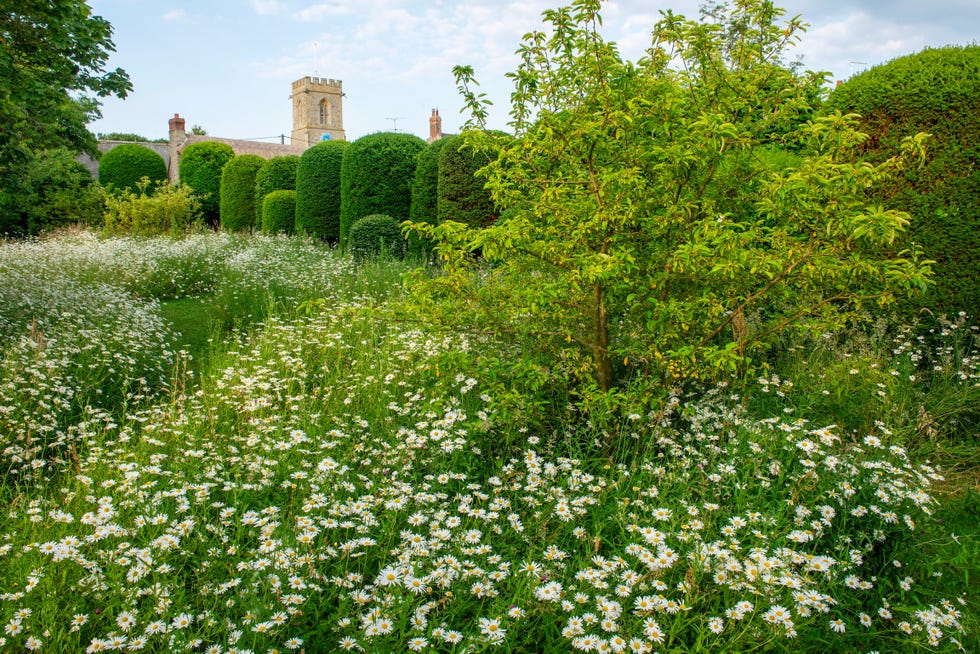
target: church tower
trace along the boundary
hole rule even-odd
[[[345,140],[345,133],[343,127],[342,98],[342,82],[338,80],[307,76],[292,83],[293,130],[291,136],[293,145],[311,146],[323,140]]]

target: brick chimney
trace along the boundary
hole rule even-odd
[[[428,143],[432,143],[442,137],[441,116],[440,118],[438,109],[432,109],[432,113],[429,121],[430,133]]]

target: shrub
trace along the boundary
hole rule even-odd
[[[225,143],[213,142],[197,142],[186,147],[181,155],[179,172],[181,183],[188,185],[200,199],[203,218],[211,225],[217,225],[219,220],[220,198],[220,186],[222,171],[227,162],[235,156],[231,147]]]
[[[413,135],[399,133],[381,132],[362,137],[354,141],[344,152],[341,174],[341,191],[342,197],[340,231],[340,241],[342,246],[346,244],[347,236],[354,222],[360,218],[374,214],[387,214],[399,222],[409,219],[411,200],[411,188],[418,155],[425,147],[425,142]]]
[[[435,140],[426,146],[419,154],[411,190],[411,197],[410,218],[412,222],[438,224],[438,188],[440,152],[450,140],[449,136]],[[413,233],[409,237],[409,249],[413,252],[421,252],[431,249],[430,244]]]
[[[295,228],[296,194],[294,190],[276,190],[268,193],[263,200],[263,218],[262,231],[269,234],[286,233],[293,233]]]
[[[345,141],[325,141],[311,147],[301,155],[297,171],[296,188],[296,231],[327,241],[335,242],[339,239],[341,204],[340,181],[343,155],[349,143]]]
[[[497,211],[488,191],[484,188],[485,180],[475,175],[476,171],[490,163],[487,152],[478,152],[471,147],[466,145],[462,135],[447,138],[447,142],[440,152],[438,164],[438,221],[442,222],[450,220],[463,223],[471,227],[484,227],[491,223],[497,215]]]
[[[896,245],[896,250],[920,245],[925,256],[935,261],[935,283],[924,298],[904,305],[907,315],[917,312],[923,306],[952,315],[960,311],[974,312],[980,304],[980,185],[980,111],[980,45],[931,49],[892,60],[855,76],[835,88],[822,109],[826,114],[836,110],[861,114],[861,129],[869,135],[860,148],[869,160],[882,161],[893,155],[905,138],[924,131],[932,135],[926,144],[927,157],[923,165],[906,167],[901,176],[872,190],[872,198],[888,207],[908,210],[912,216],[910,228]]]
[[[222,170],[220,184],[220,224],[223,229],[230,232],[246,230],[254,227],[256,218],[255,195],[255,184],[258,171],[266,161],[255,154],[244,154],[233,158],[227,162]]]
[[[370,258],[385,254],[400,258],[404,256],[407,244],[397,221],[391,216],[380,214],[373,214],[357,220],[351,228],[348,238],[347,250],[357,258]]]
[[[151,194],[149,178],[145,178],[137,184],[136,192],[126,189],[106,197],[106,211],[103,231],[105,235],[119,235],[152,236],[166,234],[179,235],[192,229],[199,221],[200,204],[198,199],[187,185],[170,185],[159,181],[155,190]]]
[[[265,162],[256,175],[254,192],[256,213],[255,218],[256,229],[263,229],[263,199],[269,193],[276,190],[295,190],[297,171],[300,157],[296,155],[285,155],[272,158]]]
[[[138,183],[145,177],[150,180],[151,185],[167,181],[167,169],[166,164],[161,156],[152,150],[144,146],[135,144],[124,144],[115,147],[102,155],[99,165],[99,182],[105,187],[115,191],[121,191],[125,189],[136,192]]]

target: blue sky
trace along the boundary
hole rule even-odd
[[[523,34],[540,26],[542,10],[565,3],[555,0],[89,0],[94,12],[113,24],[116,50],[108,65],[127,70],[135,88],[126,100],[108,99],[103,106],[103,118],[89,125],[93,132],[134,132],[150,138],[166,137],[168,119],[179,112],[189,126],[201,125],[212,135],[233,138],[267,138],[291,132],[290,81],[309,75],[341,79],[344,87],[344,124],[348,140],[373,132],[394,129],[427,138],[431,108],[439,108],[445,133],[456,132],[465,120],[451,71],[455,64],[473,65],[482,89],[493,101],[490,126],[505,129],[511,88],[504,74],[516,67],[516,50]],[[789,16],[800,14],[811,25],[795,52],[809,69],[830,71],[837,80],[871,66],[928,47],[980,41],[980,0],[779,0]],[[605,2],[603,34],[618,43],[625,57],[635,60],[649,44],[649,33],[662,8],[695,17],[701,0],[618,0]]]

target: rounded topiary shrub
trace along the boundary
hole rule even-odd
[[[488,192],[484,187],[485,180],[475,175],[476,171],[491,162],[486,153],[476,151],[465,145],[464,136],[449,137],[439,155],[438,172],[438,199],[437,206],[438,222],[451,221],[461,222],[472,227],[485,227],[495,219],[498,212]]]
[[[908,166],[897,179],[877,185],[870,193],[887,208],[906,210],[913,216],[908,230],[895,244],[896,249],[920,246],[925,257],[936,261],[934,282],[923,299],[902,306],[907,317],[914,317],[924,306],[935,313],[954,314],[962,310],[976,317],[980,301],[980,156],[980,45],[929,49],[890,61],[855,76],[836,87],[821,111],[861,114],[861,129],[870,136],[862,146],[869,161],[880,161],[898,154],[903,139],[923,131],[932,135],[926,143],[927,157],[922,166]]]
[[[311,147],[301,155],[297,170],[296,189],[296,231],[330,242],[337,242],[339,238],[341,203],[340,180],[342,160],[344,152],[349,145],[347,141],[325,141]]]
[[[269,234],[290,233],[294,232],[296,203],[295,190],[275,190],[266,194],[263,200],[263,217],[262,232]]]
[[[164,159],[154,151],[144,146],[136,144],[122,144],[113,148],[101,156],[98,172],[100,184],[111,190],[120,191],[127,189],[133,191],[137,190],[137,185],[144,176],[150,179],[149,189],[155,187],[157,183],[167,181],[167,168]]]
[[[181,155],[179,173],[180,181],[190,187],[201,203],[202,216],[210,225],[217,225],[219,221],[221,175],[225,165],[235,156],[231,146],[218,142],[199,142],[186,146]]]
[[[407,244],[403,236],[397,220],[391,216],[379,214],[364,217],[356,221],[352,227],[348,236],[348,251],[356,258],[362,259],[386,255],[402,258],[406,252]]]
[[[347,236],[354,222],[362,217],[374,214],[387,214],[399,222],[410,219],[411,187],[414,177],[417,157],[426,145],[423,140],[413,135],[401,133],[380,132],[362,137],[354,141],[344,152],[341,173],[341,208],[340,241],[342,246],[346,244]]]
[[[436,140],[426,146],[418,156],[411,192],[410,221],[415,222],[434,224],[438,224],[438,193],[439,161],[440,153],[445,145],[450,142],[448,136]],[[409,238],[409,252],[420,253],[430,250],[430,246],[413,234]]]
[[[252,229],[255,225],[257,211],[255,205],[255,187],[256,175],[265,162],[263,158],[253,154],[244,154],[233,158],[226,163],[222,171],[220,183],[220,226],[227,231],[240,231]]]
[[[300,158],[298,155],[285,155],[272,158],[265,162],[256,175],[254,194],[256,211],[255,224],[257,229],[261,229],[263,225],[263,199],[269,193],[276,190],[295,190],[297,170]]]

